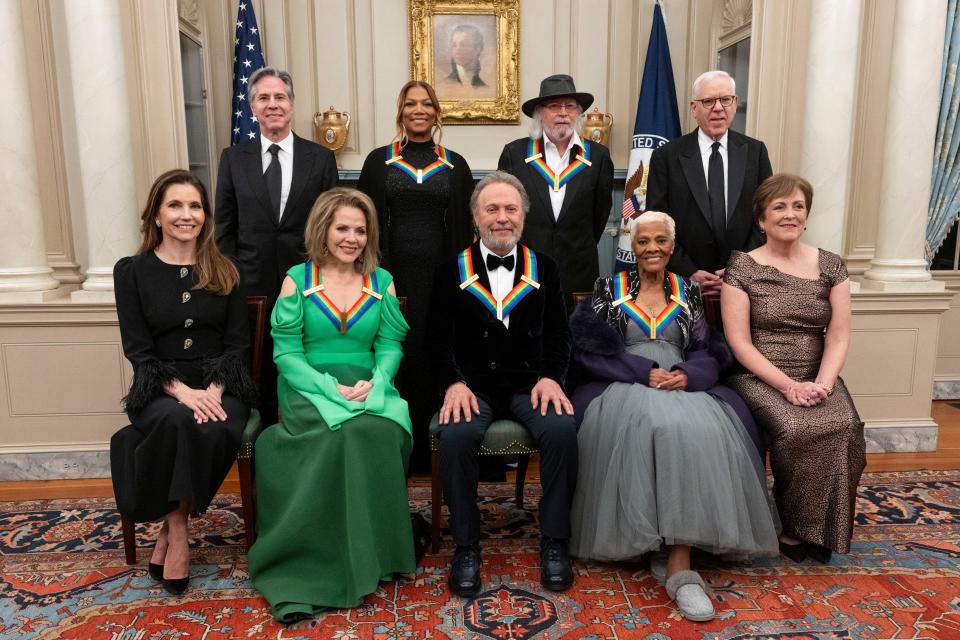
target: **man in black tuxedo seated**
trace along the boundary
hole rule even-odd
[[[553,261],[519,244],[529,200],[521,183],[511,175],[497,170],[484,177],[475,188],[470,204],[480,239],[460,254],[455,261],[437,268],[430,320],[431,350],[436,374],[444,394],[440,415],[439,443],[442,475],[456,549],[449,578],[450,590],[461,596],[473,596],[480,590],[480,516],[477,504],[477,449],[493,419],[512,418],[525,425],[539,445],[543,496],[539,505],[541,532],[541,581],[548,590],[563,591],[574,582],[567,546],[570,533],[569,511],[577,477],[577,439],[572,406],[562,389],[569,362],[571,340],[558,269]]]

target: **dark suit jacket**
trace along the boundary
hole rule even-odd
[[[715,271],[726,267],[731,250],[749,251],[764,243],[752,216],[752,200],[756,187],[773,173],[764,143],[731,130],[728,134],[727,228],[725,233],[715,233],[712,228],[706,179],[697,138],[698,129],[657,148],[651,156],[645,209],[669,213],[676,221],[676,247],[667,268],[687,278],[697,270]]]
[[[614,168],[608,150],[605,146],[589,141],[582,142],[590,145],[591,165],[567,183],[560,215],[555,220],[549,196],[550,184],[526,161],[529,138],[522,138],[506,144],[499,159],[498,168],[514,175],[524,185],[531,202],[531,209],[525,220],[522,242],[539,253],[547,254],[558,263],[564,292],[568,295],[574,292],[592,291],[594,283],[599,274],[597,245],[611,211]]]
[[[305,259],[304,228],[312,205],[321,193],[337,185],[338,176],[334,154],[327,149],[294,135],[293,172],[289,194],[282,217],[279,223],[270,204],[261,161],[261,143],[259,138],[224,149],[221,155],[218,174],[215,210],[217,242],[222,252],[236,260],[243,274],[249,295],[266,295],[271,304],[277,295],[286,272],[293,265]]]
[[[428,345],[440,391],[461,380],[477,395],[498,407],[514,393],[529,393],[540,377],[549,377],[563,386],[570,358],[571,336],[561,292],[556,263],[535,251],[538,262],[540,287],[521,300],[510,314],[508,329],[472,293],[460,289],[460,279],[456,260],[449,261],[437,268],[428,325]],[[478,243],[472,244],[474,269],[480,277],[479,282],[489,291],[490,286]],[[514,285],[520,280],[522,264],[515,268]]]

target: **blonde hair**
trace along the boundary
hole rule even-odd
[[[311,209],[305,228],[304,238],[306,251],[310,260],[320,265],[324,263],[329,254],[327,247],[327,237],[337,211],[344,207],[356,208],[364,213],[367,233],[367,242],[360,256],[355,262],[355,267],[359,273],[368,274],[375,270],[379,262],[379,231],[375,207],[371,199],[361,191],[343,187],[338,187],[326,191],[319,196]]]
[[[663,212],[655,211],[645,211],[634,220],[630,233],[632,241],[636,241],[639,227],[643,224],[659,222],[665,225],[669,237],[671,241],[675,241],[676,237],[676,227],[674,219],[669,215]]]

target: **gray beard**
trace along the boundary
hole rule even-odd
[[[481,238],[485,246],[490,250],[499,254],[505,254],[510,252],[518,243],[521,235],[521,231],[515,230],[512,238],[501,240],[496,239],[492,232],[481,233]]]

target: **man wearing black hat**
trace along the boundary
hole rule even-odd
[[[536,251],[550,256],[558,263],[566,299],[569,306],[572,292],[591,291],[599,272],[596,247],[611,211],[613,180],[613,166],[608,149],[599,143],[581,139],[578,134],[584,111],[593,103],[593,95],[576,91],[573,79],[569,75],[557,74],[542,80],[539,96],[522,104],[522,111],[534,121],[530,136],[510,142],[504,148],[497,167],[516,176],[530,195],[531,205],[521,241]]]

